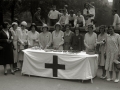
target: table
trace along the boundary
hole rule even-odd
[[[84,52],[78,53],[73,53],[65,52],[67,53],[61,52],[45,52],[44,50],[40,50],[26,49],[27,50],[23,50],[24,54],[24,58],[22,70],[22,74],[32,75],[37,76],[48,77],[52,78],[67,79],[75,79],[86,80],[94,78],[96,75],[98,67],[98,55],[89,55]]]

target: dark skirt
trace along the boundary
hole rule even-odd
[[[5,46],[4,45],[2,50],[0,50],[0,65],[13,64],[14,63],[13,50],[12,45],[8,44],[10,45]]]

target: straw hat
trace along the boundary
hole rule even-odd
[[[49,29],[47,25],[48,24],[43,24],[42,29],[43,31],[43,28],[47,28],[47,31]]]
[[[55,29],[57,25],[58,26],[61,28],[63,27],[61,25],[58,21],[55,25]]]
[[[13,22],[12,25],[19,25],[15,22]]]
[[[21,25],[26,26],[27,26],[27,22],[23,21],[22,20]]]

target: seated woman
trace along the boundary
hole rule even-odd
[[[39,42],[38,37],[39,39],[39,33],[35,30],[37,30],[37,28],[35,24],[36,23],[32,23],[29,29],[30,31],[28,33],[28,43],[29,47],[39,46]]]
[[[66,30],[64,34],[64,45],[63,49],[66,50],[70,50],[71,45],[71,41],[74,34],[70,29],[70,25],[68,24],[66,24],[65,27]]]
[[[60,23],[56,23],[55,27],[55,31],[52,32],[52,36],[53,42],[52,40],[53,48],[53,49],[58,50],[63,50],[64,39],[62,38],[64,38],[64,34],[62,30],[61,32],[61,27]]]
[[[47,49],[51,46],[52,40],[52,34],[48,31],[48,27],[45,23],[42,28],[42,31],[39,36],[39,44],[42,50],[43,49]]]
[[[84,42],[86,49],[86,53],[89,54],[95,54],[95,50],[97,41],[97,34],[93,32],[93,25],[88,25],[88,31],[85,35]]]
[[[84,41],[83,37],[80,33],[80,28],[76,27],[75,29],[75,33],[73,37],[72,36],[71,45],[71,49],[75,51],[80,51],[84,50]]]

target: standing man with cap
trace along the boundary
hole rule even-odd
[[[117,10],[115,8],[113,11],[112,9],[112,13],[114,16],[113,25],[115,29],[116,30],[120,30],[120,18],[118,14],[117,15]]]
[[[34,14],[33,21],[36,25],[38,25],[42,26],[43,22],[42,24],[41,15],[41,9],[42,8],[38,7],[36,13]]]
[[[50,10],[50,13],[49,11],[48,16],[50,20],[50,26],[54,26],[58,21],[60,13],[60,12],[56,10],[56,6],[54,5],[52,10]]]

